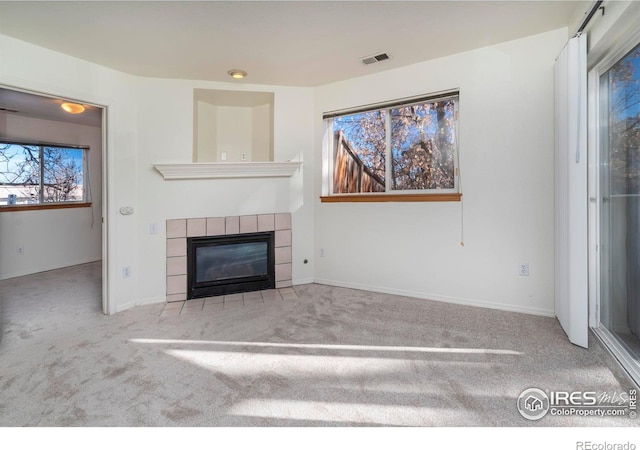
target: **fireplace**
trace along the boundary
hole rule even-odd
[[[188,279],[188,249],[196,238],[205,242],[211,238],[220,238],[246,236],[264,233],[273,233],[273,239],[272,250],[275,255],[275,289],[292,286],[292,240],[291,213],[267,213],[266,214],[172,219],[166,220],[166,302],[179,302],[196,297],[191,294],[191,283]],[[230,293],[230,286],[221,287],[230,284],[230,280],[223,281],[218,279],[206,281],[210,286],[198,286],[210,288],[218,285],[218,293],[210,296]],[[209,296],[201,291],[201,295]],[[253,286],[247,288],[253,290]]]
[[[192,237],[187,239],[187,280],[188,286],[187,299],[191,299],[212,296],[269,289],[275,288],[275,255],[274,232],[266,232],[219,236],[199,237]]]

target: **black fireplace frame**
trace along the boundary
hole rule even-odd
[[[220,295],[254,291],[271,289],[275,289],[275,236],[274,231],[269,232],[247,233],[230,235],[195,237],[187,238],[187,300]],[[250,242],[267,242],[268,272],[265,276],[254,276],[238,278],[227,280],[200,282],[196,282],[196,251],[197,247],[245,243]]]

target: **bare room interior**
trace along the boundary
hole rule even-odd
[[[640,382],[640,207],[640,2],[588,1],[104,2],[0,1],[0,427],[301,427],[402,426],[415,427],[637,427],[635,394]],[[570,407],[604,411],[601,415],[553,413]],[[562,405],[562,393],[605,395],[582,398]]]

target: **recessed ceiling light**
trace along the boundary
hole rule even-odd
[[[85,107],[82,105],[74,103],[66,102],[61,104],[61,108],[65,111],[71,114],[79,114],[85,111]]]
[[[232,78],[237,79],[241,79],[247,76],[247,72],[243,70],[239,69],[232,69],[227,72]]]

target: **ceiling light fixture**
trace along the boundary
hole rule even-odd
[[[61,108],[65,111],[71,114],[79,114],[85,111],[85,107],[82,105],[74,103],[66,102],[61,104]]]
[[[232,69],[227,72],[232,78],[237,79],[241,79],[247,76],[247,72],[243,70],[237,69]]]

